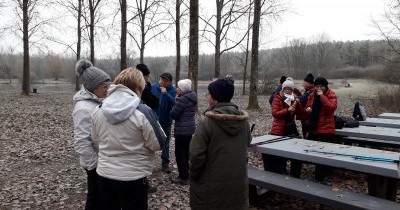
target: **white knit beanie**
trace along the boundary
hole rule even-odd
[[[76,75],[78,76],[82,83],[85,88],[91,92],[92,92],[100,85],[104,82],[107,81],[111,80],[110,76],[105,72],[99,68],[95,67],[91,62],[85,59],[82,59],[77,62],[75,67]]]
[[[179,80],[178,82],[178,86],[181,90],[184,93],[190,91],[192,87],[192,83],[190,79],[182,79],[184,80]]]
[[[293,80],[287,79],[282,85],[282,90],[284,90],[284,88],[289,87],[292,89],[294,89],[295,86]]]

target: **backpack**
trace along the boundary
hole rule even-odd
[[[359,121],[365,121],[366,119],[366,113],[365,108],[360,102],[356,102],[354,108],[353,114],[353,118]]]
[[[338,129],[342,129],[344,127],[352,128],[357,127],[359,127],[360,124],[359,121],[354,119],[350,117],[338,116],[335,115],[334,117],[335,119],[335,128]]]

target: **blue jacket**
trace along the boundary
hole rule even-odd
[[[159,102],[159,106],[156,110],[155,108],[154,110],[158,116],[159,122],[162,126],[170,126],[172,123],[172,119],[170,115],[170,112],[172,108],[175,103],[176,89],[172,84],[168,88],[167,86],[167,91],[165,94],[161,93],[160,87],[159,83],[152,84],[152,88],[151,92],[158,98]]]
[[[175,120],[174,133],[176,135],[188,136],[192,136],[195,130],[196,125],[195,124],[195,117],[197,101],[197,97],[195,92],[190,91],[185,93],[182,96],[177,98],[176,103],[173,107],[171,111],[171,117]]]

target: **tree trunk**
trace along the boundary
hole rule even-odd
[[[127,68],[127,54],[126,49],[127,31],[127,1],[125,0],[120,0],[121,14],[121,39],[120,54],[121,52],[120,69],[121,71]]]
[[[215,44],[215,58],[214,65],[214,78],[219,78],[220,74],[220,55],[221,57],[220,49],[221,51],[220,47],[221,27],[221,17],[222,9],[224,4],[224,0],[216,0],[217,13],[216,16],[216,25]]]
[[[77,24],[78,22],[77,31],[77,52],[76,57],[77,61],[80,60],[81,48],[81,36],[82,32],[81,27],[82,7],[82,1],[84,0],[78,0],[78,9]],[[75,91],[79,91],[80,87],[79,78],[80,77],[76,76],[75,89]]]
[[[176,27],[176,72],[175,76],[176,80],[176,87],[177,85],[177,84],[180,79],[180,71],[181,59],[181,55],[180,36],[180,8],[181,0],[176,0],[176,23],[175,21]]]
[[[250,33],[247,34],[246,42],[245,59],[244,67],[243,72],[243,82],[242,91],[242,95],[245,95],[246,86],[247,74],[247,70],[249,50],[249,41]],[[249,10],[248,18],[248,22],[249,32],[251,27],[251,7]],[[250,1],[251,3],[251,0]]]
[[[90,15],[90,26],[89,24],[90,30],[90,59],[93,65],[95,65],[95,59],[94,42],[94,25],[95,13],[95,9],[92,0],[89,1]]]
[[[193,89],[196,93],[197,92],[198,82],[198,60],[199,56],[198,47],[198,27],[199,23],[198,19],[199,9],[198,4],[198,0],[190,0],[190,15],[189,44],[189,78],[192,80],[193,84]]]
[[[261,12],[261,0],[255,0],[254,3],[254,15],[253,26],[252,47],[251,68],[249,97],[249,101],[247,109],[258,109],[260,108],[258,104],[257,94],[258,72],[258,57],[259,35],[260,18]]]
[[[142,12],[142,17],[140,25],[141,30],[140,45],[140,63],[144,63],[144,56],[145,40],[145,21],[147,9],[147,0],[146,0],[145,7],[146,8],[142,11],[139,12]]]
[[[29,12],[29,8],[28,6],[29,0],[23,0],[23,9],[22,7],[23,13],[23,63],[23,71],[22,90],[22,94],[27,95],[31,94],[30,93],[30,66],[29,45],[29,18],[28,14]]]

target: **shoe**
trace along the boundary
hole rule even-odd
[[[161,171],[167,173],[171,173],[172,172],[171,168],[167,165],[163,165],[161,169]]]
[[[172,182],[176,184],[184,185],[188,185],[189,184],[189,180],[187,179],[183,179],[179,177],[175,177],[177,178],[172,179]]]

